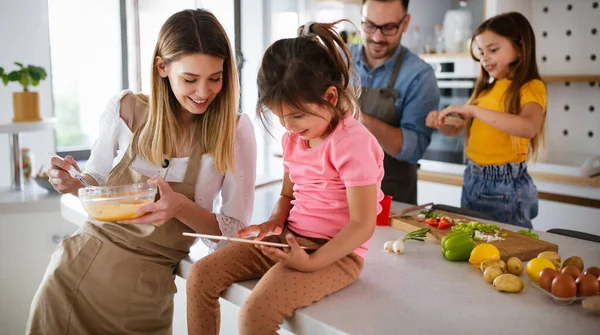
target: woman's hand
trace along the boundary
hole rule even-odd
[[[258,233],[257,237],[253,240],[261,240],[270,233],[277,235],[281,235],[283,228],[283,224],[280,223],[279,220],[270,220],[258,225],[252,225],[244,228],[238,231],[236,235],[242,238],[244,238],[253,233]]]
[[[119,221],[117,223],[128,224],[145,224],[150,223],[156,226],[160,226],[173,217],[180,211],[185,202],[190,200],[183,195],[174,191],[166,181],[161,176],[155,176],[149,179],[148,178],[148,183],[155,183],[157,186],[160,193],[160,198],[158,201],[143,206],[138,209],[138,214],[147,214],[139,218]]]
[[[292,234],[286,234],[286,240],[291,247],[287,252],[278,248],[259,245],[255,246],[260,249],[263,254],[273,261],[281,264],[286,267],[304,272],[311,272],[316,270],[315,264],[311,261],[311,256],[302,249]]]
[[[78,171],[81,171],[76,162],[72,156],[66,156],[63,160],[53,156],[50,161],[50,168],[46,172],[49,178],[49,183],[53,186],[55,190],[62,194],[70,193],[76,195],[78,189],[85,186],[80,181],[75,178],[71,177],[68,172],[72,166]]]

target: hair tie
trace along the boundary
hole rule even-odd
[[[297,31],[297,35],[300,36],[305,36],[314,35],[314,33],[311,33],[310,30],[311,26],[315,23],[314,21],[310,21],[305,24],[299,27]]]

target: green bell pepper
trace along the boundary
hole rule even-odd
[[[470,234],[464,231],[456,231],[445,236],[441,241],[442,250],[442,254],[444,258],[450,261],[467,261],[470,257],[471,252],[475,247],[475,245]]]

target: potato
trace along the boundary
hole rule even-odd
[[[492,283],[498,276],[502,275],[504,271],[498,266],[493,265],[495,266],[490,266],[485,269],[483,276],[485,280],[489,283]]]
[[[562,268],[566,267],[568,265],[572,265],[576,267],[581,271],[579,272],[583,272],[584,268],[584,264],[582,258],[578,256],[574,256],[567,258],[563,263]]]
[[[561,271],[563,267],[562,266],[560,262],[552,261],[553,265],[554,265],[556,270],[559,271]]]
[[[518,276],[522,275],[523,270],[523,266],[521,260],[515,257],[510,257],[512,258],[508,259],[506,264],[508,273]]]
[[[512,274],[502,274],[493,280],[493,285],[496,290],[500,292],[504,292],[517,293],[524,289],[524,285],[522,281],[519,277]]]
[[[556,252],[551,251],[548,251],[538,254],[538,258],[545,258],[551,261],[555,267],[558,272],[562,269],[561,263],[561,259],[560,255]]]
[[[495,266],[499,267],[502,271],[503,273],[506,269],[506,264],[504,261],[500,260],[493,260],[489,259],[491,260],[484,260],[480,265],[480,269],[483,274],[487,268],[491,266]]]
[[[556,252],[551,251],[547,251],[539,254],[538,253],[538,258],[545,258],[553,262],[554,263],[561,263],[561,259],[560,255]]]

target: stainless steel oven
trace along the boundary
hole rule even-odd
[[[439,111],[451,105],[462,105],[466,103],[473,91],[474,85],[478,75],[479,65],[469,56],[443,57],[431,55],[423,59],[432,66],[435,72],[440,93],[440,102]],[[465,163],[464,149],[464,135],[460,135],[453,137],[446,137],[436,130],[432,135],[431,142],[422,159],[451,163],[461,164]]]

